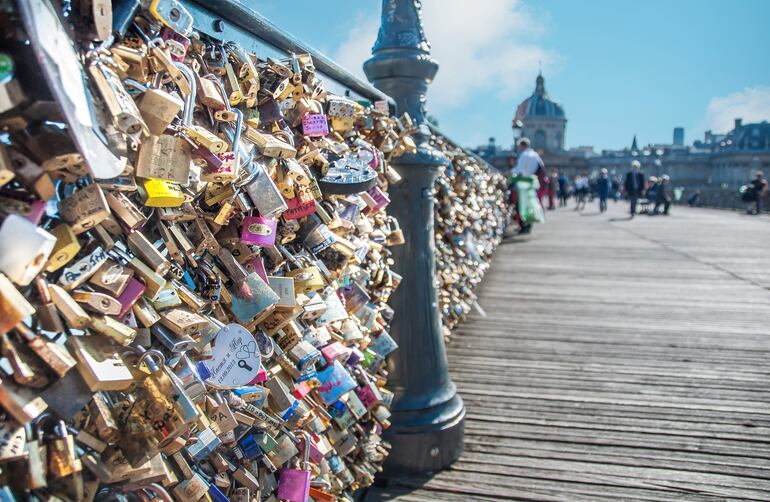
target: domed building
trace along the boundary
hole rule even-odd
[[[514,120],[523,122],[522,135],[531,139],[533,149],[541,152],[560,153],[564,151],[565,130],[567,121],[563,107],[550,99],[545,89],[544,77],[539,73],[536,79],[536,85],[533,94],[522,102],[517,108]]]

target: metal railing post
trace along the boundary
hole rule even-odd
[[[438,63],[430,57],[429,45],[423,33],[420,0],[383,0],[380,32],[373,50],[373,57],[364,63],[364,71],[373,85],[394,99],[399,113],[408,112],[420,129],[414,136],[418,152],[395,158],[392,164],[403,178],[401,183],[390,187],[391,211],[400,222],[406,241],[405,245],[392,248],[396,264],[394,268],[404,277],[401,286],[393,295],[390,302],[396,312],[391,333],[401,348],[389,360],[390,386],[395,392],[390,428],[386,432],[386,438],[394,445],[385,467],[385,477],[394,477],[402,474],[436,471],[446,467],[458,458],[462,451],[465,410],[462,400],[449,376],[435,281],[435,262],[433,184],[441,166],[448,164],[448,159],[429,145],[431,133],[427,125],[424,106],[427,86],[438,70]]]

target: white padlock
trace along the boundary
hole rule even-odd
[[[21,216],[12,214],[5,219],[0,227],[0,270],[14,282],[18,285],[23,286],[29,285],[46,264],[56,242],[56,238],[48,232]]]

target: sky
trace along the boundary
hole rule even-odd
[[[563,105],[567,116],[566,147],[592,145],[598,150],[628,146],[635,134],[640,144],[671,142],[673,127],[685,127],[687,143],[703,138],[703,131],[727,132],[737,116],[746,122],[770,120],[770,65],[766,57],[770,41],[770,0],[738,0],[727,3],[714,0],[473,0],[423,0],[423,15],[426,34],[440,68],[428,92],[428,112],[438,120],[441,131],[468,147],[486,143],[490,136],[503,146],[512,142],[511,121],[517,104],[534,92],[534,81],[541,67],[550,98]],[[370,55],[379,24],[381,2],[376,0],[338,0],[281,2],[274,0],[253,0],[248,3],[280,27],[334,59],[363,78],[362,64]]]

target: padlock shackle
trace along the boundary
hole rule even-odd
[[[300,430],[292,431],[296,434],[301,435],[304,440],[304,449],[301,468],[304,470],[309,470],[309,458],[310,446],[312,439],[310,433],[303,429],[298,429]]]
[[[158,499],[164,502],[173,502],[173,500],[167,491],[161,486],[156,483],[151,483],[151,484],[135,486],[130,492],[148,491],[155,495]]]
[[[192,71],[188,66],[180,62],[175,61],[174,66],[178,68],[188,81],[190,86],[190,94],[186,97],[183,118],[183,124],[189,127],[192,123],[193,114],[196,101],[197,90],[194,73]]]
[[[254,77],[258,79],[258,74],[256,68],[255,68],[251,59],[248,55],[237,43],[232,41],[224,42],[224,47],[228,50],[232,52],[242,61],[246,64]]]
[[[227,111],[233,111],[223,83],[219,78],[217,78],[212,74],[208,74],[201,78],[205,78],[211,81],[220,92]],[[212,78],[207,78],[211,76]]]

